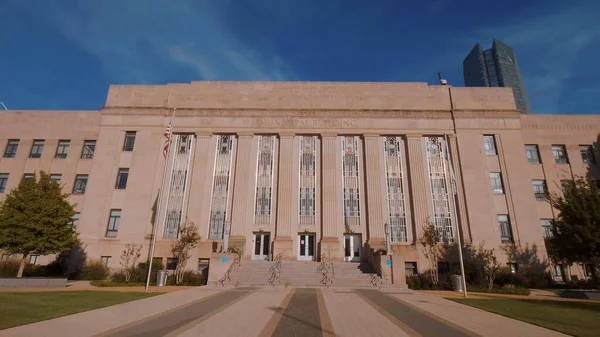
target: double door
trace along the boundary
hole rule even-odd
[[[253,253],[252,260],[269,260],[270,246],[270,233],[255,233],[253,237]]]
[[[349,262],[360,262],[360,254],[362,246],[362,240],[360,234],[344,234],[344,261]]]
[[[315,234],[299,234],[298,239],[298,261],[315,261]]]

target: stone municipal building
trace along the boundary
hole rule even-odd
[[[174,263],[169,249],[186,219],[198,226],[202,239],[188,263],[188,267],[218,251],[229,231],[229,246],[242,247],[244,259],[269,259],[283,251],[287,260],[318,260],[322,254],[340,261],[359,261],[367,244],[373,249],[385,248],[387,231],[395,254],[403,256],[408,270],[424,271],[428,264],[415,243],[427,218],[450,240],[460,233],[464,242],[494,247],[503,263],[515,263],[500,250],[505,245],[536,246],[541,259],[545,256],[544,235],[548,235],[555,212],[543,198],[547,192],[561,192],[561,181],[596,173],[598,156],[594,147],[600,128],[600,117],[592,115],[559,115],[519,114],[510,88],[468,88],[418,83],[244,82],[199,81],[188,84],[146,85],[111,85],[105,106],[97,111],[3,111],[0,115],[0,199],[17,185],[22,178],[42,169],[61,183],[77,210],[76,221],[88,258],[101,259],[111,267],[119,268],[119,256],[126,243],[143,244],[143,256],[147,256],[154,224],[157,228],[156,256],[171,268]],[[163,158],[164,132],[176,107],[173,142],[168,162]],[[31,255],[31,263],[45,263],[51,258]],[[163,198],[158,199],[164,169],[166,171]]]

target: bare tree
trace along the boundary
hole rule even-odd
[[[201,237],[198,233],[198,227],[192,222],[186,222],[185,225],[180,230],[178,239],[172,246],[171,252],[173,253],[173,256],[177,258],[177,264],[175,272],[176,278],[176,283],[180,284],[183,280],[186,265],[189,258],[189,252],[198,245]]]
[[[489,289],[492,289],[494,284],[494,280],[497,274],[501,267],[501,265],[498,261],[493,249],[485,249],[482,243],[479,247],[476,254],[476,258],[481,265],[481,270],[487,283]]]
[[[138,259],[140,258],[141,254],[142,245],[130,244],[126,244],[124,249],[121,254],[120,260],[120,264],[123,270],[125,276],[125,280],[128,284],[131,278],[133,270],[137,264]]]
[[[433,223],[427,218],[422,228],[422,232],[419,238],[419,241],[423,247],[424,255],[428,259],[429,265],[429,270],[431,281],[435,284],[437,284],[439,280],[438,271],[438,264],[441,254],[441,249],[439,245],[441,237],[440,233],[435,227]]]

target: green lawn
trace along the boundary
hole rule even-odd
[[[60,291],[58,292],[10,292],[4,293],[0,292],[0,329],[5,329],[11,327],[35,322],[100,308],[157,295],[159,293],[127,292],[97,291]]]
[[[505,299],[451,299],[451,300],[512,318],[544,327],[571,335],[578,336],[599,336],[600,328],[600,303],[563,301],[533,300]]]

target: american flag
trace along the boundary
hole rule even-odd
[[[170,145],[172,140],[172,119],[169,123],[169,124],[165,130],[164,134],[165,140],[165,144],[163,150],[163,155],[165,158],[166,159],[168,154]]]

